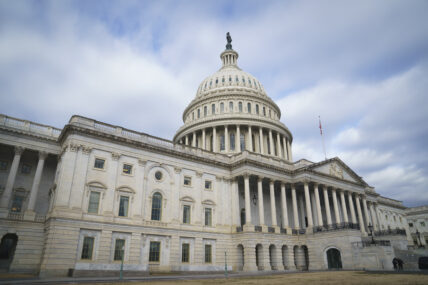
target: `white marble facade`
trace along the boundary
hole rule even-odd
[[[184,124],[170,141],[80,116],[73,116],[64,128],[60,129],[2,115],[0,119],[0,219],[0,233],[3,239],[16,240],[11,258],[2,260],[2,265],[12,271],[31,271],[46,275],[66,275],[72,268],[75,274],[107,274],[118,270],[123,259],[124,269],[135,274],[151,271],[224,271],[226,257],[229,270],[300,270],[338,268],[354,269],[361,268],[390,268],[395,246],[366,247],[365,243],[372,228],[376,240],[392,240],[403,250],[414,243],[406,220],[406,209],[401,202],[380,196],[338,157],[315,163],[306,160],[292,161],[292,134],[280,120],[281,112],[276,104],[268,97],[259,81],[237,67],[238,53],[228,48],[221,55],[223,67],[202,82],[195,98],[183,113]],[[329,256],[333,252],[339,253],[339,258]]]

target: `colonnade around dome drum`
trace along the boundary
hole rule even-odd
[[[182,144],[189,146],[196,147],[215,152],[234,153],[238,153],[245,150],[258,153],[265,155],[269,155],[281,158],[288,161],[292,161],[291,143],[289,138],[282,134],[271,129],[265,128],[259,126],[243,125],[222,125],[224,126],[202,128],[184,136],[184,137],[179,140]]]
[[[293,183],[252,175],[236,176],[232,182],[232,198],[235,205],[234,222],[237,226],[235,232],[262,232],[288,234],[295,235],[309,233],[317,233],[327,231],[350,230],[359,230],[363,235],[367,235],[369,225],[373,226],[373,230],[380,230],[380,213],[377,202],[368,200],[366,194],[354,192],[348,189],[340,189],[333,186],[322,184],[315,181],[302,181]]]

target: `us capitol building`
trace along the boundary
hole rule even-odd
[[[407,220],[407,208],[399,201],[381,196],[338,157],[315,163],[307,160],[293,161],[293,137],[291,131],[280,121],[281,111],[256,78],[237,67],[238,53],[233,50],[229,35],[226,50],[220,54],[222,68],[202,81],[193,99],[183,113],[183,124],[171,141],[76,115],[61,129],[0,114],[0,270],[37,273],[41,276],[89,276],[117,274],[123,259],[125,274],[146,274],[153,271],[219,271],[224,270],[243,271],[351,269],[391,269],[394,256],[406,256],[427,243],[424,237],[412,235]]]

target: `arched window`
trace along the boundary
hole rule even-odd
[[[259,112],[259,106],[260,105],[256,104],[256,113],[258,116]]]
[[[263,107],[263,116],[266,116],[266,109],[267,108]]]
[[[233,112],[233,102],[229,102],[229,112]]]
[[[212,104],[212,114],[215,114],[215,104]]]
[[[230,133],[230,150],[233,150],[231,151],[235,150],[235,135],[234,133]]]
[[[200,118],[200,109],[197,110],[197,114],[198,116],[196,117]]]
[[[245,149],[245,138],[244,134],[240,134],[240,145],[241,151],[244,151]]]
[[[225,150],[225,137],[223,133],[220,137],[220,150],[223,151]]]
[[[224,104],[222,101],[220,104],[220,112],[223,113],[224,111]]]
[[[250,113],[251,113],[251,103],[248,103],[247,106],[247,112]]]
[[[208,110],[207,112],[207,106],[204,106],[204,117],[208,116],[207,115]]]
[[[239,106],[238,104],[239,108],[239,112],[242,112],[243,110],[242,102],[239,102]]]
[[[161,194],[157,192],[157,193],[154,194],[152,198],[152,207],[151,220],[161,221],[159,220],[161,220],[162,196]]]

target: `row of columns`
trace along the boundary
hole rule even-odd
[[[277,132],[275,140],[274,138],[273,130],[269,129],[266,135],[264,132],[262,127],[258,127],[259,131],[259,148],[258,152],[265,155],[270,155],[280,157],[290,161],[292,161],[291,143],[289,139]],[[196,147],[197,145],[196,141],[198,137],[198,133],[201,132],[201,148],[207,151],[207,133],[205,127],[201,130],[188,134],[181,139],[181,143],[189,146]],[[253,144],[253,137],[252,126],[247,125],[248,132],[243,132],[246,138],[245,148],[249,151],[255,152],[255,147]],[[235,152],[242,152],[240,140],[241,134],[240,125],[235,125]],[[225,146],[225,152],[230,152],[230,147],[229,126],[225,124],[224,128]],[[213,140],[212,151],[216,152],[220,151],[217,145],[217,127],[211,127],[208,129],[212,129]],[[264,141],[265,135],[268,139],[269,147],[265,151]]]
[[[18,170],[22,155],[25,149],[21,147],[15,147],[14,152],[14,156],[8,176],[5,188],[0,201],[0,217],[6,217],[9,212],[9,207],[10,201],[12,197],[13,191]],[[41,151],[38,156],[38,161],[30,193],[26,211],[27,215],[33,216],[36,203],[45,161],[48,155],[48,153]]]
[[[367,202],[364,196],[340,189],[324,186],[314,183],[314,194],[318,226],[325,226],[333,224],[331,214],[328,188],[331,188],[331,194],[333,202],[333,209],[336,223],[350,223],[357,224],[357,215],[358,213],[358,223],[360,226],[361,232],[366,233],[366,226],[373,225],[375,230],[380,229],[378,221],[378,214],[377,206],[372,202]],[[304,196],[306,207],[305,206],[308,228],[314,227],[311,196],[308,181],[303,181]],[[252,220],[250,202],[250,194],[249,179],[250,177],[247,173],[244,177],[244,193],[245,205],[246,225],[253,225]],[[289,228],[287,204],[287,196],[285,184],[282,182],[280,188],[281,208],[281,212],[283,219],[283,224],[284,228]],[[264,227],[265,223],[262,182],[263,178],[258,177],[257,184],[257,188],[259,203],[258,207],[259,215],[259,224]],[[297,204],[296,184],[292,183],[291,187],[292,206],[293,210],[294,226],[297,230],[301,228],[298,212],[299,208]],[[278,227],[277,221],[274,180],[269,181],[271,215],[272,219],[272,227]],[[323,221],[319,190],[323,191],[326,219],[326,225]],[[349,211],[351,215],[349,220],[345,195],[348,196]],[[339,209],[339,204],[337,198],[337,192],[340,192],[341,209]],[[354,206],[354,198],[355,200],[357,214],[356,214]],[[368,210],[368,203],[370,207],[370,216]],[[342,210],[343,218],[339,215]]]

